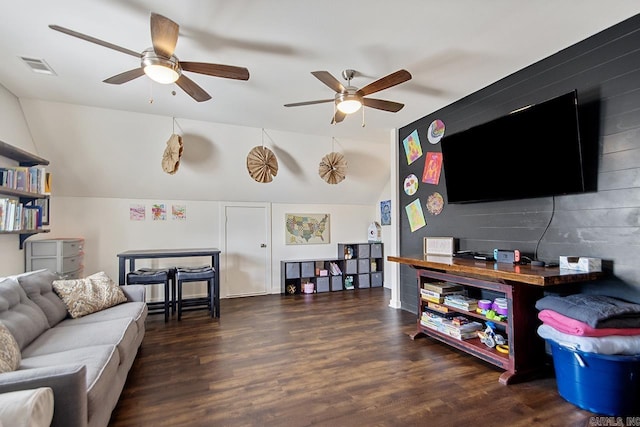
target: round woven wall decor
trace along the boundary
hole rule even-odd
[[[162,161],[162,168],[166,173],[170,174],[174,174],[177,172],[183,151],[183,144],[182,137],[176,134],[172,134],[166,144],[167,145],[163,154]]]
[[[335,152],[331,152],[323,157],[319,165],[319,176],[329,184],[337,184],[345,179],[347,167],[347,163],[343,154]]]
[[[249,153],[247,157],[247,169],[251,177],[256,181],[262,183],[271,182],[277,174],[278,168],[278,163],[275,154],[268,148],[261,146],[255,146]]]

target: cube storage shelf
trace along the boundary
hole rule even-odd
[[[289,260],[281,261],[281,293],[288,295],[305,294],[305,284],[313,283],[313,292],[317,293],[376,287],[383,287],[383,269],[384,263],[382,243],[338,243],[338,257],[329,259]],[[332,270],[332,264],[340,270],[336,275],[336,270]]]

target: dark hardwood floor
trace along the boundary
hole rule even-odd
[[[388,307],[390,292],[382,288],[290,297],[275,295],[221,300],[221,320],[210,319],[205,311],[185,312],[181,323],[174,318],[165,325],[162,315],[150,315],[147,321],[147,333],[110,424],[114,427],[145,426],[443,426],[464,425],[497,426],[586,426],[593,415],[570,404],[558,395],[554,377],[549,377],[507,386],[497,383],[501,370],[426,337],[412,341],[408,335],[415,330],[415,315]]]

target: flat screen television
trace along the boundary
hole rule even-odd
[[[448,203],[468,203],[531,198],[580,193],[586,191],[583,167],[583,154],[578,123],[577,94],[576,90],[535,105],[520,109],[496,119],[444,137],[441,142]]]

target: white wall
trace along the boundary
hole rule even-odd
[[[6,143],[35,154],[40,154],[34,145],[31,135],[28,128],[21,108],[18,99],[0,84],[0,140]],[[24,271],[24,263],[23,252],[19,250],[19,235],[9,234],[11,235],[0,235],[0,276],[9,275],[19,273]],[[0,166],[16,166],[17,162],[0,157]]]
[[[121,199],[78,197],[51,197],[51,217],[56,219],[54,230],[50,235],[33,237],[35,238],[66,237],[83,237],[85,241],[84,274],[104,271],[114,279],[118,277],[118,260],[115,254],[130,249],[166,248],[181,247],[222,247],[222,241],[219,212],[221,202],[160,199]],[[268,288],[273,293],[280,293],[280,261],[288,259],[308,259],[330,257],[337,257],[337,243],[366,241],[368,226],[375,216],[375,208],[369,205],[281,204],[272,204],[272,276]],[[326,244],[302,245],[285,245],[285,213],[330,213],[330,242]],[[173,204],[186,206],[187,220],[172,220],[170,213],[165,221],[154,221],[151,217],[151,206],[155,203],[164,203],[169,211]],[[132,221],[129,217],[129,207],[133,204],[145,204],[147,214],[145,221]],[[154,267],[173,266],[176,260],[139,260],[135,267]],[[210,259],[180,259],[180,265],[198,265],[209,263]],[[159,288],[150,288],[150,298],[155,299],[161,295]],[[223,288],[220,294],[227,294]]]
[[[241,127],[222,124],[178,119],[175,131],[184,136],[185,150],[180,167],[176,175],[168,175],[160,169],[162,153],[174,126],[172,118],[22,98],[20,102],[30,131],[40,150],[24,147],[51,161],[48,169],[52,174],[51,233],[31,238],[85,237],[85,275],[102,270],[115,278],[118,272],[117,253],[129,249],[185,247],[221,247],[219,208],[221,203],[239,201],[270,202],[272,211],[272,276],[270,286],[273,293],[280,293],[280,260],[337,257],[337,242],[366,241],[368,224],[380,220],[379,201],[390,199],[389,142],[383,144],[367,141],[333,140],[323,137]],[[284,213],[330,213],[331,243],[320,245],[289,246],[284,243]],[[252,181],[246,170],[246,156],[251,148],[262,143],[276,153],[280,170],[272,183],[263,184]],[[338,185],[328,185],[317,174],[319,160],[330,151],[343,152],[348,162],[347,179]],[[187,205],[187,221],[152,221],[150,211],[152,203]],[[2,236],[0,242],[14,241],[8,249],[12,257],[3,259],[0,274],[13,274],[23,271],[23,255],[14,236]],[[131,222],[128,209],[133,203],[147,206],[147,220]],[[163,266],[162,261],[140,261],[137,266]],[[152,300],[159,294],[152,289]],[[192,264],[203,263],[196,259]]]

